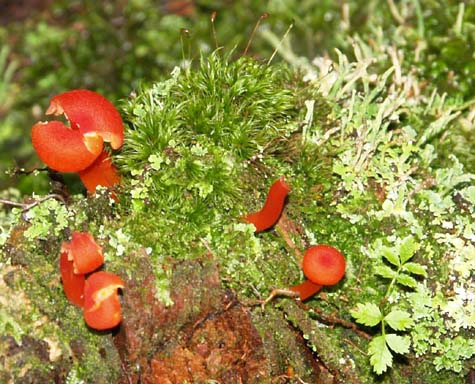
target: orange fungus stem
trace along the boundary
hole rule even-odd
[[[322,287],[322,285],[320,285],[316,284],[309,280],[306,280],[302,283],[297,285],[290,288],[291,291],[299,293],[299,297],[301,301],[307,300],[309,298],[317,293]]]
[[[282,212],[286,197],[290,190],[290,188],[282,176],[277,181],[273,183],[270,189],[265,203],[262,209],[257,212],[244,217],[244,221],[254,225],[256,228],[256,232],[261,232],[273,226],[278,220]]]
[[[89,193],[94,193],[99,185],[100,186],[108,188],[120,184],[120,177],[117,170],[113,164],[110,156],[107,151],[103,151],[91,166],[82,171],[78,172],[79,176]]]

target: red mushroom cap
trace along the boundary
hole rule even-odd
[[[104,258],[102,248],[95,241],[90,233],[73,232],[71,242],[63,242],[61,249],[61,252],[65,252],[69,260],[73,262],[74,272],[76,274],[84,274],[92,272],[104,263]]]
[[[57,115],[64,114],[75,128],[79,129],[80,133],[84,135],[90,133],[94,133],[102,137],[103,141],[110,142],[112,149],[117,149],[122,146],[124,138],[124,130],[122,120],[120,114],[111,102],[101,95],[95,92],[84,89],[78,89],[65,92],[55,96],[51,100],[50,105],[46,113]]]
[[[84,319],[89,327],[99,330],[104,330],[112,328],[118,325],[122,319],[121,308],[117,290],[124,288],[124,282],[120,277],[112,273],[100,271],[92,274],[86,281],[84,291]]]
[[[40,122],[34,125],[32,129],[32,144],[40,159],[52,169],[63,172],[76,172],[84,169],[91,165],[100,154],[103,147],[103,141],[102,137],[94,133],[82,134],[76,129],[72,129],[66,126],[61,121],[50,121],[48,122]]]
[[[343,255],[336,249],[327,245],[317,245],[309,248],[305,253],[302,264],[304,274],[312,282],[319,285],[333,285],[338,283],[344,276],[346,267],[346,263]]]
[[[73,261],[68,260],[68,256],[67,252],[62,252],[60,258],[60,270],[61,278],[63,285],[64,291],[68,300],[79,307],[83,307],[84,300],[84,296],[85,276],[82,274],[75,274],[73,271]]]

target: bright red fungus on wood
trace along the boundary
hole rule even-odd
[[[67,252],[61,252],[60,259],[60,270],[61,278],[63,285],[64,291],[69,301],[78,306],[83,307],[84,300],[84,296],[85,276],[82,274],[75,274],[73,271],[73,261],[68,260],[68,256]]]
[[[104,263],[104,258],[102,248],[95,241],[91,234],[79,232],[73,232],[71,242],[63,242],[61,249],[61,252],[67,253],[68,260],[72,261],[73,265],[73,270],[75,274],[86,274],[94,271]]]
[[[111,187],[119,184],[121,179],[116,169],[108,152],[104,150],[94,162],[92,165],[78,173],[81,180],[89,193],[95,193],[97,186],[107,187]]]
[[[124,129],[121,116],[112,103],[98,93],[83,89],[65,92],[53,97],[45,114],[59,115],[63,114],[70,121],[68,126],[59,121],[39,122],[32,127],[32,143],[40,159],[52,169],[62,172],[79,172],[79,176],[90,193],[94,193],[97,186],[110,187],[119,183],[120,178],[107,152],[104,148],[104,142],[109,142],[112,149],[117,149],[122,146],[124,139]]]
[[[104,260],[101,247],[96,244],[92,236],[87,233],[73,232],[71,242],[63,242],[61,249],[60,262],[61,277],[66,295],[69,301],[78,306],[83,308],[83,315],[89,327],[99,330],[103,330],[112,328],[119,324],[122,318],[120,303],[117,290],[124,287],[124,282],[120,277],[112,273],[100,271],[93,272],[103,264]],[[91,273],[87,279],[85,275]]]
[[[302,266],[305,276],[314,283],[321,285],[333,285],[338,283],[344,276],[346,267],[346,263],[342,254],[336,249],[328,245],[316,245],[307,249],[302,262]]]
[[[32,144],[40,159],[52,169],[62,172],[76,172],[84,169],[92,164],[102,151],[103,145],[103,140],[100,136],[93,134],[83,135],[77,130],[66,127],[62,122],[56,121],[41,122],[34,125],[32,129]]]
[[[47,109],[46,114],[60,115],[63,114],[67,117],[71,124],[71,129],[78,129],[81,134],[85,135],[93,133],[101,136],[104,141],[110,143],[113,149],[117,149],[122,146],[124,138],[124,130],[122,120],[120,114],[111,102],[101,95],[95,92],[84,89],[78,89],[65,92],[55,96],[51,100],[49,108]]]
[[[344,276],[346,267],[346,263],[343,255],[336,248],[326,245],[318,245],[308,248],[305,254],[302,263],[303,272],[308,280],[300,284],[290,288],[290,290],[298,293],[301,300],[305,300],[317,293],[323,286],[337,284]]]
[[[62,242],[60,260],[60,268],[61,278],[66,296],[74,304],[81,307],[83,306],[85,281],[85,274],[92,272],[102,265],[104,261],[102,249],[95,241],[93,237],[87,233],[73,232],[71,242]]]
[[[118,289],[124,288],[124,282],[120,277],[112,273],[99,271],[91,275],[86,281],[84,291],[84,310],[83,314],[86,322],[89,327],[99,330],[104,330],[112,328],[118,325],[122,319],[121,308],[118,293]]]
[[[290,192],[290,187],[285,182],[283,176],[273,183],[268,193],[266,201],[262,209],[257,212],[244,217],[244,221],[254,225],[256,228],[256,232],[261,232],[273,226],[278,220],[282,212],[286,196]]]

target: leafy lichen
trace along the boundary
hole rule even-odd
[[[376,299],[376,305],[369,302],[357,306],[353,313],[357,320],[371,327],[382,322],[382,335],[374,338],[368,347],[375,372],[382,373],[392,361],[388,346],[398,353],[408,353],[410,345],[406,336],[405,341],[397,335],[390,336],[400,342],[386,340],[384,323],[393,311],[388,306],[396,305],[404,309],[396,313],[415,326],[410,329],[388,322],[393,329],[405,329],[420,348],[424,342],[438,345],[424,348],[427,354],[432,353],[436,369],[449,369],[458,372],[462,371],[463,361],[472,358],[469,331],[459,335],[459,328],[472,329],[470,296],[471,276],[471,223],[473,219],[473,208],[461,199],[462,192],[473,188],[474,175],[466,172],[463,166],[454,155],[445,156],[435,151],[434,144],[442,132],[447,130],[460,115],[460,111],[440,100],[417,98],[414,104],[408,91],[415,79],[408,75],[399,87],[386,85],[390,75],[400,72],[400,68],[393,66],[381,75],[373,74],[374,84],[370,85],[366,76],[370,68],[368,58],[362,56],[360,48],[355,46],[355,55],[360,59],[352,65],[340,59],[336,76],[323,78],[323,87],[330,97],[348,95],[339,113],[341,134],[334,136],[333,143],[338,143],[337,159],[333,164],[333,171],[340,178],[333,187],[343,192],[336,202],[337,212],[358,226],[380,226],[380,230],[372,235],[373,239],[361,245],[361,251],[370,257],[371,265],[365,265],[369,272],[362,296]],[[425,316],[413,318],[410,299],[425,283],[433,287],[432,297],[446,298],[432,302]],[[429,341],[440,336],[435,334],[427,339],[428,326],[421,326],[430,313],[439,313],[440,317],[446,316],[440,343]],[[373,288],[375,282],[371,272],[390,280],[386,296]],[[410,252],[401,246],[409,238],[417,247]],[[409,262],[406,269],[402,260],[414,255],[417,249],[417,262]],[[400,243],[401,248],[388,248],[380,243],[383,241]],[[406,273],[400,274],[405,269],[410,274],[420,275],[423,279],[415,279]],[[454,297],[446,296],[454,288]],[[410,120],[406,119],[407,110],[411,115]],[[424,337],[418,336],[418,331],[424,332]]]

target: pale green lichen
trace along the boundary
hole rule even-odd
[[[28,239],[45,239],[50,235],[59,236],[62,230],[68,227],[72,218],[72,213],[68,211],[65,205],[54,199],[49,199],[27,210],[24,214],[24,218],[30,225],[24,233],[24,236]],[[36,198],[34,194],[32,198]]]
[[[66,384],[85,384],[85,381],[81,379],[80,380],[80,375],[75,367],[68,372],[68,373],[66,377]]]
[[[413,329],[404,329],[420,349],[424,342],[435,344],[423,350],[432,354],[437,370],[446,369],[461,373],[464,361],[472,357],[470,336],[474,329],[472,278],[474,251],[470,241],[473,231],[474,208],[470,201],[475,175],[466,172],[454,154],[441,158],[432,143],[461,116],[461,110],[444,104],[444,99],[433,95],[428,104],[426,99],[410,95],[410,89],[419,81],[412,75],[405,75],[396,64],[380,75],[374,72],[370,77],[371,65],[378,60],[365,56],[372,53],[367,46],[364,52],[356,43],[355,48],[356,63],[350,63],[339,53],[339,63],[333,63],[333,75],[315,71],[314,80],[334,103],[345,100],[334,109],[339,122],[325,139],[331,145],[338,145],[337,157],[331,169],[340,179],[333,189],[344,192],[337,200],[336,209],[344,218],[359,226],[379,224],[387,233],[381,232],[372,245],[361,248],[373,261],[368,269],[390,280],[390,289],[395,282],[419,291],[426,278],[432,287],[441,287],[432,292],[432,297],[439,296],[443,300],[431,304],[430,310],[448,319],[443,322],[442,343],[427,341],[437,337],[434,331],[426,338],[430,322],[411,317],[412,309],[408,299],[413,293],[395,287],[387,298],[372,289],[373,279],[368,277],[364,296],[372,297],[386,309],[375,323],[367,324],[375,326],[382,322],[382,336],[377,336],[370,344],[371,363],[377,373],[383,373],[391,363],[392,358],[387,345],[398,353],[410,351],[408,342],[402,349],[384,339],[384,320],[389,313],[388,304],[402,306],[406,317],[415,323]],[[422,276],[423,280],[401,275],[386,264],[397,266],[397,258],[405,255],[402,250],[396,249],[399,242],[410,234],[417,245],[418,262],[409,264],[406,272]],[[371,318],[370,301],[352,313],[358,320],[366,324],[366,319]],[[322,142],[322,134],[312,134],[312,130],[307,128],[308,142]],[[391,75],[397,81],[396,73],[405,78],[402,84],[388,84]],[[396,243],[396,248],[389,250],[383,241]],[[469,333],[458,334],[462,327]],[[428,122],[426,126],[421,126],[419,120]],[[330,67],[320,65],[319,71]],[[428,261],[427,271],[422,265]],[[417,335],[423,329],[424,337]],[[448,291],[454,292],[446,297]],[[441,266],[447,264],[447,270]]]

